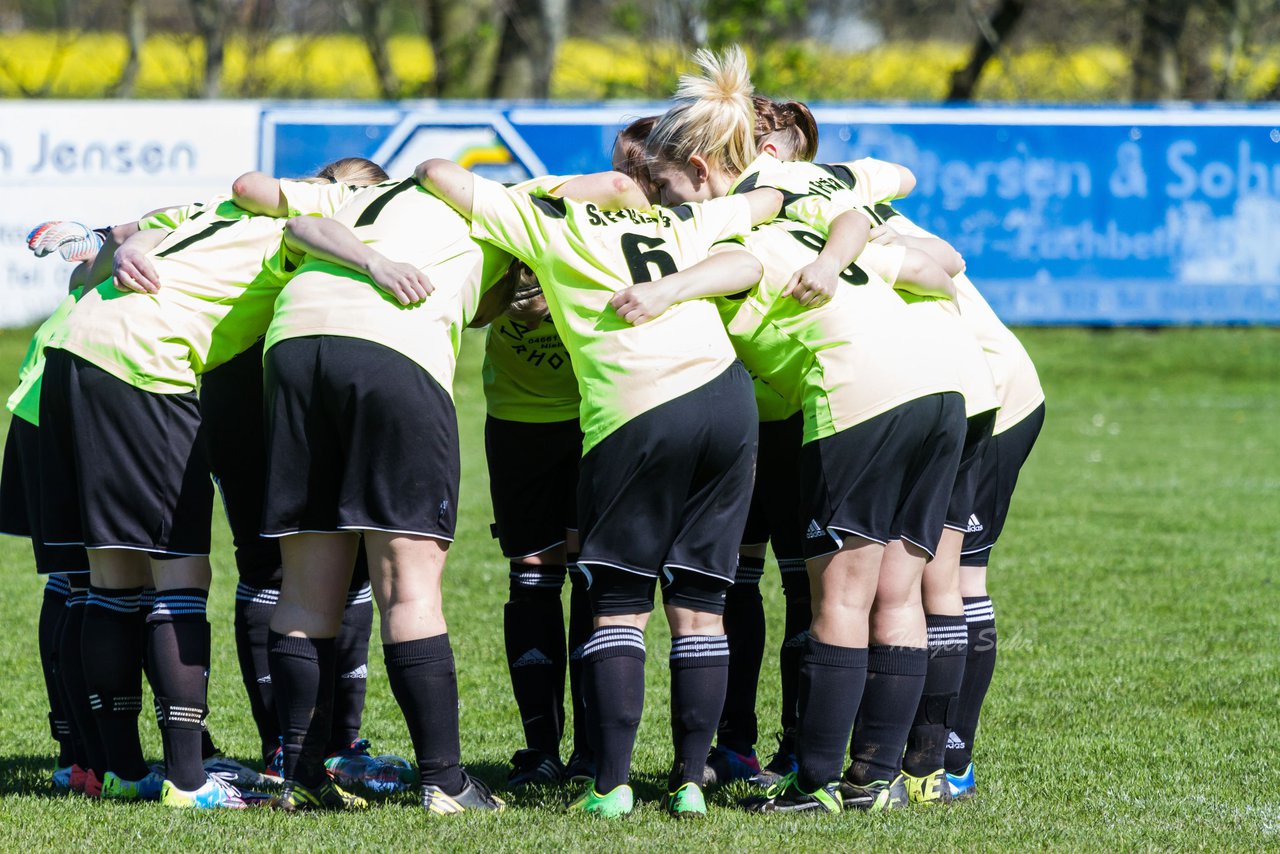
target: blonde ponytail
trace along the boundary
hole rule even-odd
[[[739,46],[732,46],[718,57],[709,50],[701,49],[692,58],[702,71],[701,75],[682,75],[675,94],[676,106],[660,118],[648,138],[647,145],[651,158],[684,166],[695,153],[711,163],[735,175],[740,173],[756,158],[755,129],[756,118],[752,98],[753,90],[745,54]]]

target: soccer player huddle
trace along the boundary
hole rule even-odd
[[[494,532],[511,569],[502,632],[526,744],[513,757],[508,787],[577,783],[568,809],[611,818],[634,810],[629,768],[644,701],[647,623],[659,587],[670,631],[672,762],[664,808],[678,818],[706,815],[705,788],[750,779],[760,791],[739,803],[755,813],[883,810],[974,794],[973,738],[996,658],[996,631],[985,575],[1017,478],[1044,420],[1044,396],[1027,353],[980,296],[956,250],[893,209],[915,184],[906,168],[874,159],[816,165],[817,126],[805,105],[753,96],[744,54],[736,50],[698,53],[665,115],[636,120],[617,136],[611,172],[498,184],[441,159],[390,180],[373,162],[348,157],[301,181],[247,172],[217,199],[155,211],[95,236],[60,222],[33,231],[31,248],[82,257],[71,295],[36,333],[21,372],[0,485],[0,530],[32,537],[38,570],[49,576],[38,630],[59,757],[54,783],[95,796],[187,807],[234,807],[265,801],[282,810],[367,808],[363,794],[418,790],[428,814],[503,809],[503,801],[461,764],[457,680],[440,584],[456,521],[460,460],[452,387],[463,328],[488,326],[483,376]],[[212,482],[219,484],[237,552],[236,647],[267,770],[261,773],[218,754],[206,727]],[[776,556],[786,603],[781,650],[782,731],[771,761],[759,764],[756,698],[766,635],[760,587],[768,544]],[[375,755],[359,736],[372,612],[376,600],[387,676],[408,728],[417,762]],[[155,697],[165,762],[148,767],[137,736],[144,671]],[[563,762],[566,680],[573,710],[572,751]]]

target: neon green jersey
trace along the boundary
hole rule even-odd
[[[801,411],[802,407],[799,401],[792,400],[785,397],[774,387],[755,374],[751,373],[754,395],[757,406],[759,422],[774,422],[786,420]]]
[[[436,290],[423,301],[406,307],[377,287],[368,276],[337,264],[308,256],[279,295],[264,345],[269,348],[286,339],[316,335],[332,335],[363,339],[388,347],[421,365],[450,395],[463,330],[474,314],[482,294],[500,278],[510,264],[510,256],[471,239],[466,221],[439,199],[410,179],[384,183],[361,191],[331,217],[351,228],[359,239],[392,260],[410,264],[426,274]]]
[[[72,291],[36,331],[33,336],[19,371],[19,385],[8,399],[6,406],[14,416],[19,417],[34,425],[39,426],[39,403],[43,372],[45,365],[45,348],[49,341],[65,322],[84,293],[84,287]]]
[[[824,245],[822,237],[808,227],[781,219],[756,229],[736,243],[722,243],[715,251],[746,248],[760,260],[765,270],[761,281],[744,299],[719,299],[731,340],[745,364],[786,398],[803,401],[805,444],[832,435],[914,399],[937,392],[960,391],[960,380],[947,358],[945,348],[930,335],[921,332],[906,304],[894,294],[890,283],[856,263],[841,274],[844,281],[829,304],[810,309],[781,294],[794,271],[812,261]]]
[[[578,419],[581,399],[570,357],[552,321],[545,321],[532,329],[502,314],[488,327],[482,375],[488,416],[505,420],[529,423],[543,423]]]
[[[471,233],[479,239],[490,241],[527,263],[542,283],[555,324],[572,359],[582,399],[583,454],[634,417],[700,387],[721,375],[736,359],[714,306],[708,301],[691,301],[674,307],[650,322],[635,327],[623,321],[608,303],[615,291],[681,270],[706,257],[713,243],[750,230],[750,207],[745,198],[733,197],[666,209],[603,211],[593,204],[520,193],[476,176]]]
[[[222,196],[176,214],[178,224],[150,254],[161,284],[158,294],[121,293],[109,279],[87,293],[49,344],[73,353],[139,389],[155,393],[183,393],[195,390],[198,376],[246,350],[266,332],[277,295],[299,260],[283,246],[281,238],[286,219],[251,215]],[[316,185],[281,180],[281,188],[292,209],[325,214],[357,189],[339,184]]]
[[[852,209],[872,219],[867,213],[856,206],[840,205],[833,202],[833,197],[848,188],[832,169],[806,161],[781,161],[769,154],[760,154],[738,177],[728,190],[732,194],[740,194],[759,187],[771,187],[782,192],[784,197],[782,215],[791,220],[808,224],[824,236],[828,233],[831,222],[840,214]]]

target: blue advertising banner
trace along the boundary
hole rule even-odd
[[[821,137],[819,161],[834,162],[872,156],[905,164],[918,176],[916,191],[897,205],[907,216],[953,243],[966,257],[970,275],[1009,323],[1151,324],[1280,323],[1280,108],[1135,108],[1125,109],[949,107],[815,106]],[[448,157],[491,177],[512,181],[538,174],[570,174],[607,168],[614,134],[631,119],[661,111],[664,105],[636,103],[574,106],[410,105],[264,105],[261,118],[260,168],[281,175],[304,174],[326,160],[349,155],[369,156],[394,174],[404,174],[428,157]]]

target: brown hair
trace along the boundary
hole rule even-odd
[[[732,46],[720,57],[705,49],[695,52],[694,61],[702,70],[702,75],[682,75],[675,94],[676,105],[659,119],[647,141],[647,149],[652,157],[683,166],[696,154],[732,174],[740,174],[757,155],[754,130],[756,119],[751,97],[753,93],[745,54],[740,47]]]
[[[658,119],[658,116],[650,116],[635,120],[619,132],[615,140],[615,148],[621,151],[622,161],[620,171],[637,181],[642,177],[647,181],[649,176],[647,169],[648,158],[645,143]]]
[[[387,181],[389,177],[382,168],[372,161],[361,157],[346,157],[334,161],[321,168],[314,177],[301,179],[310,183],[341,183],[356,186],[370,186]]]
[[[755,129],[755,140],[758,147],[770,142],[778,149],[779,159],[812,161],[816,156],[818,144],[818,130],[816,121],[806,104],[796,101],[780,102],[758,95],[752,98],[756,116]]]

